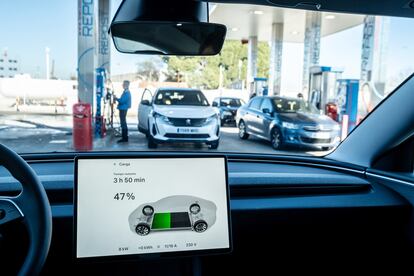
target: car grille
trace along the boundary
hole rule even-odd
[[[331,143],[332,138],[324,139],[311,138],[305,137],[301,137],[302,142],[312,144],[317,144],[322,143],[320,144],[327,143]]]
[[[196,138],[194,139],[201,138],[208,138],[211,136],[208,134],[182,134],[168,133],[164,135],[166,136],[164,137],[171,138]]]
[[[305,126],[302,128],[306,131],[316,132],[321,131],[328,132],[333,130],[333,128],[332,127],[328,125],[329,126],[323,125],[317,125],[311,126],[311,125],[309,126]]]
[[[169,120],[174,126],[183,127],[181,126],[194,127],[199,127],[205,124],[207,119],[205,118],[169,118]]]

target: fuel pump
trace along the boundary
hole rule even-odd
[[[95,137],[101,137],[101,138],[105,137],[107,129],[106,126],[105,109],[109,105],[110,109],[113,101],[112,90],[109,85],[106,85],[110,82],[107,77],[106,70],[103,68],[96,68],[96,102],[95,125]],[[113,117],[113,112],[108,114],[109,122],[111,124]]]
[[[268,86],[267,82],[268,80],[267,78],[263,78],[255,77],[253,80],[253,81],[250,86],[252,89],[250,92],[250,98],[254,97],[255,96],[264,96],[268,95]]]
[[[342,123],[343,130],[345,129],[347,135],[357,124],[358,118],[358,108],[359,86],[359,80],[355,79],[341,79],[337,81],[337,90],[336,103],[338,110],[338,122]]]
[[[314,105],[320,110],[337,121],[338,111],[335,102],[336,97],[337,93],[336,88],[336,84],[337,80],[341,78],[343,70],[342,69],[325,66],[312,66],[310,69],[309,84],[309,88],[307,97],[308,101]]]
[[[106,123],[108,127],[108,128],[113,129],[114,115],[115,105],[116,99],[115,101],[115,96],[113,92],[114,90],[112,84],[112,83],[109,79],[109,86],[107,87],[107,91],[106,95],[104,99],[104,108],[106,112],[105,117]]]

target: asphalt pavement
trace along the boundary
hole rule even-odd
[[[20,153],[47,152],[73,152],[72,139],[72,117],[68,115],[40,114],[6,113],[8,114],[0,114],[0,142],[10,147]],[[178,144],[165,144],[159,145],[156,151],[188,151],[233,152],[275,154],[312,155],[323,156],[329,152],[323,151],[309,151],[297,148],[288,148],[278,151],[272,149],[269,143],[260,139],[251,137],[247,140],[242,140],[238,138],[238,131],[236,127],[227,126],[221,128],[221,133],[220,144],[217,150],[211,150],[205,145],[200,145],[188,143]],[[137,131],[136,117],[128,117],[129,135],[129,142],[119,144],[115,142],[119,139],[116,131],[109,130],[106,138],[94,138],[94,151],[148,151],[146,137]]]

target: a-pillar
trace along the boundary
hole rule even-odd
[[[284,27],[283,23],[272,23],[271,46],[270,58],[269,75],[269,95],[280,95],[281,91],[281,75],[282,63],[283,41],[283,27]]]
[[[247,66],[247,79],[246,77],[248,91],[251,93],[253,92],[252,90],[253,88],[252,83],[254,79],[257,75],[257,65],[258,45],[258,41],[257,36],[250,36],[248,41],[248,45]]]
[[[315,65],[319,65],[320,49],[321,27],[321,12],[306,11],[306,16],[305,30],[304,45],[304,54],[302,86],[303,89],[302,94],[307,96],[309,87],[309,70],[311,66]]]

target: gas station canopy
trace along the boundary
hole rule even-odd
[[[247,5],[221,4],[213,4],[210,8],[210,22],[225,24],[228,29],[226,38],[237,40],[247,39],[250,37],[256,37],[261,41],[271,41],[272,23],[283,23],[284,27],[283,34],[283,40],[286,42],[303,43],[304,39],[306,12],[302,10],[281,8],[265,6]],[[363,23],[364,16],[360,15],[330,13],[322,12],[322,19],[321,35],[322,37],[348,29]]]

